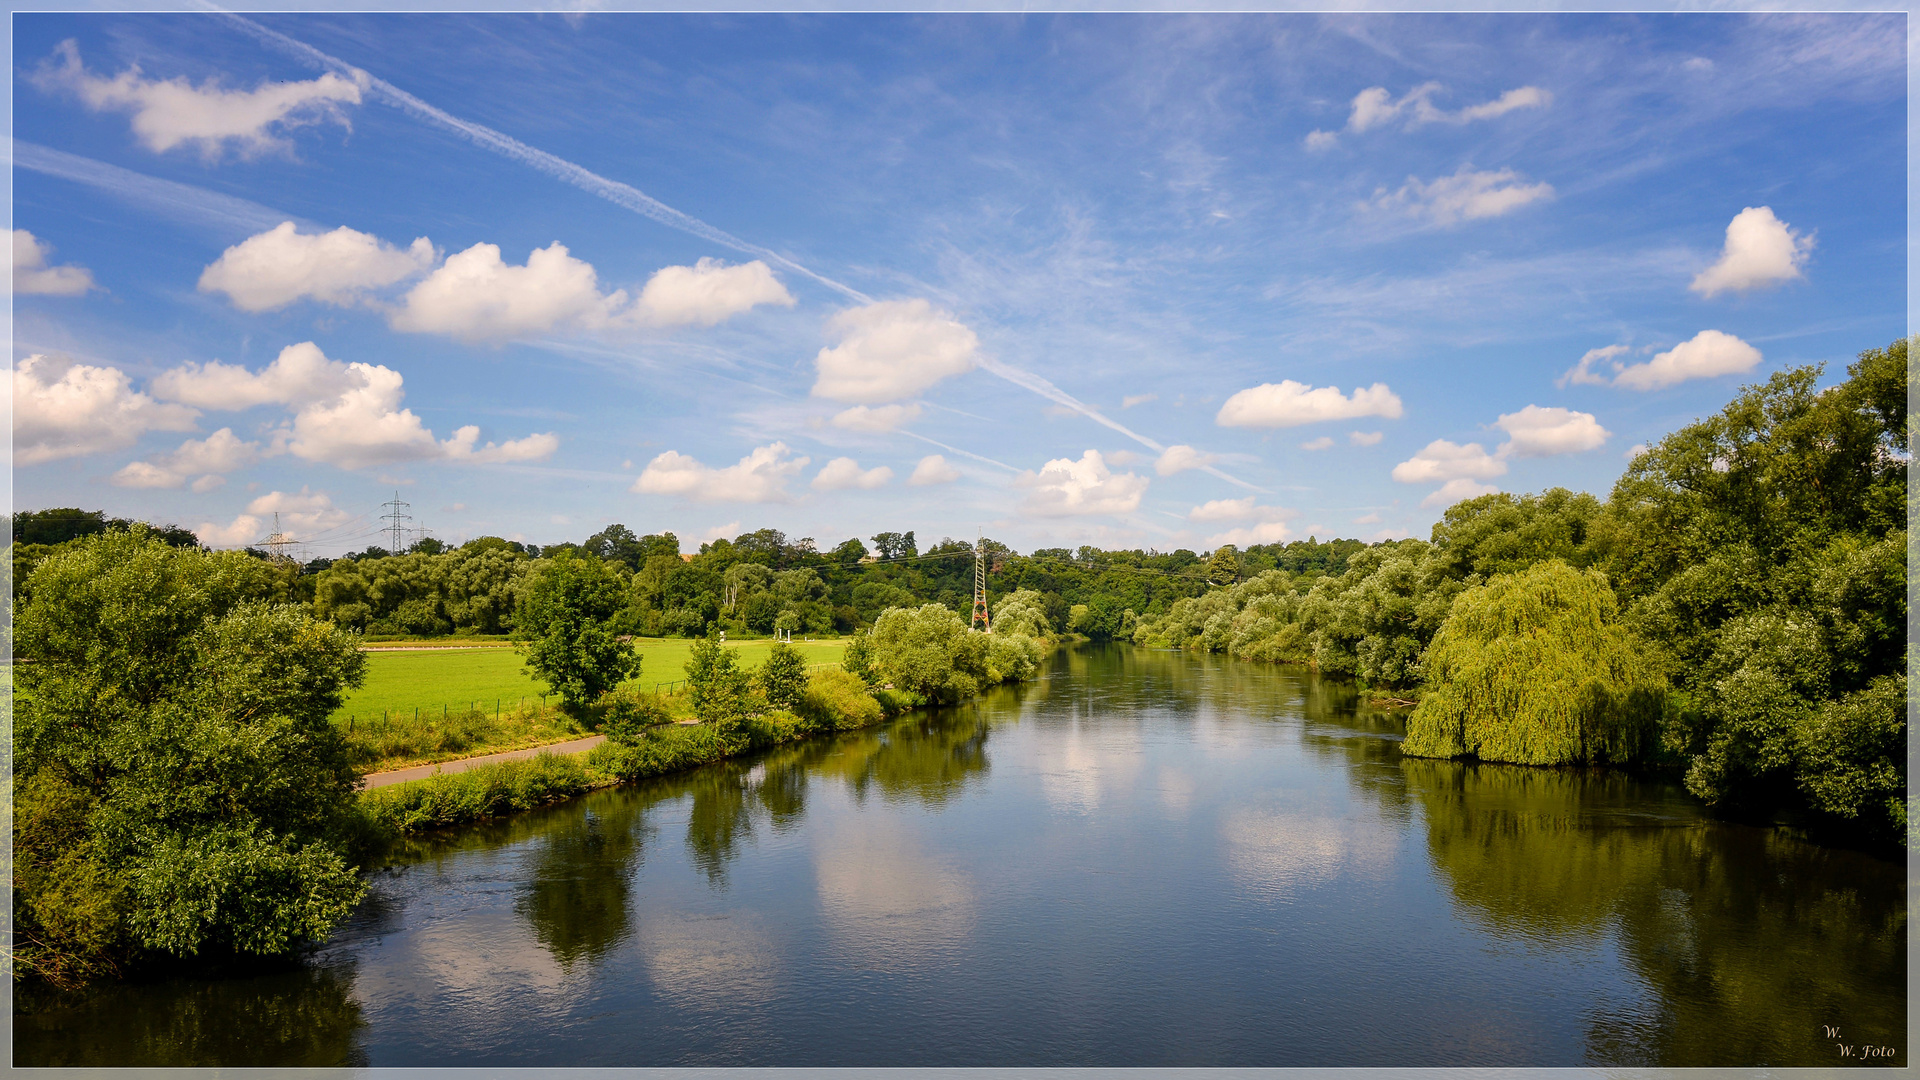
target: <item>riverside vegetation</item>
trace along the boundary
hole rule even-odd
[[[1229,588],[1175,602],[1164,616],[1138,620],[1133,640],[1303,665],[1355,677],[1384,697],[1416,699],[1403,749],[1406,754],[1536,764],[1609,763],[1671,769],[1708,805],[1736,815],[1788,814],[1821,828],[1884,842],[1903,841],[1909,828],[1905,764],[1909,425],[1907,406],[1908,341],[1862,353],[1845,381],[1822,392],[1817,367],[1785,371],[1743,391],[1717,415],[1681,428],[1635,458],[1606,501],[1560,489],[1529,496],[1487,495],[1453,505],[1428,540],[1391,541],[1354,553],[1340,573],[1263,572]]]
[[[244,554],[174,545],[138,524],[89,536],[39,561],[19,613],[14,773],[14,975],[64,987],[168,959],[282,954],[325,938],[366,892],[362,876],[397,835],[535,806],[597,787],[667,773],[816,734],[865,726],[919,704],[960,700],[993,683],[1031,678],[1042,655],[1042,643],[1023,634],[973,635],[959,616],[934,604],[884,612],[837,669],[812,671],[794,647],[776,643],[762,667],[749,673],[715,635],[695,645],[686,669],[697,725],[679,725],[658,696],[608,688],[635,667],[630,645],[596,632],[606,620],[590,562],[562,557],[545,570],[543,636],[526,630],[529,664],[555,684],[575,716],[609,736],[585,758],[545,755],[360,794],[348,739],[327,718],[366,669],[356,636],[298,606],[271,603],[271,567]]]
[[[1638,456],[1606,501],[1566,491],[1482,497],[1453,506],[1428,540],[1307,542],[1211,553],[1012,551],[985,542],[1003,588],[993,636],[975,635],[954,611],[970,597],[972,546],[946,541],[921,556],[910,533],[879,533],[873,561],[857,540],[822,554],[771,529],[707,545],[688,563],[670,535],[638,537],[615,525],[582,544],[537,551],[496,539],[305,567],[198,549],[175,530],[111,529],[101,515],[53,510],[14,518],[19,690],[15,752],[15,973],[74,983],[149,957],[283,952],[324,936],[363,894],[359,874],[393,834],[472,820],[818,733],[862,726],[916,704],[961,701],[987,685],[1031,676],[1042,641],[1060,631],[1307,665],[1355,678],[1377,695],[1415,698],[1405,752],[1540,764],[1607,763],[1679,770],[1693,794],[1726,813],[1788,813],[1885,841],[1905,834],[1907,341],[1862,354],[1843,384],[1818,392],[1815,368],[1783,372]],[[515,632],[532,666],[581,722],[600,725],[610,738],[584,758],[541,757],[360,795],[347,741],[327,719],[365,669],[354,631]],[[617,689],[630,633],[665,629],[700,637],[687,667],[693,726],[676,724],[662,699]],[[838,671],[812,672],[780,648],[753,674],[716,640],[721,629],[861,627]]]

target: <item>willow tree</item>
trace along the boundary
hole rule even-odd
[[[1425,656],[1426,692],[1410,720],[1403,753],[1421,757],[1465,757],[1522,764],[1623,763],[1647,756],[1654,744],[1667,688],[1663,677],[1641,662],[1628,630],[1618,622],[1618,604],[1604,574],[1580,571],[1555,558],[1518,573],[1499,575],[1460,594]]]

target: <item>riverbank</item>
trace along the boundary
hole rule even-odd
[[[850,693],[857,680],[830,676],[813,678],[795,710],[773,710],[722,724],[664,725],[630,738],[602,741],[583,754],[541,753],[371,789],[360,794],[359,805],[370,844],[418,832],[462,825],[541,807],[599,789],[683,771],[736,756],[811,737],[869,727],[928,703],[922,695],[889,689]]]

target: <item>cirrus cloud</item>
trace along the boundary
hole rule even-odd
[[[1368,206],[1380,211],[1402,213],[1442,226],[1500,216],[1555,194],[1552,185],[1546,182],[1528,183],[1510,167],[1495,171],[1476,171],[1464,164],[1455,174],[1426,182],[1412,176],[1396,191],[1378,188]]]
[[[1285,380],[1277,384],[1264,384],[1239,391],[1226,400],[1216,415],[1216,423],[1221,426],[1254,427],[1289,427],[1334,420],[1373,416],[1395,419],[1403,415],[1402,401],[1382,382],[1366,388],[1356,387],[1350,397],[1333,386],[1316,388],[1293,380]]]

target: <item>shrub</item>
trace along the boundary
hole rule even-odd
[[[585,792],[593,785],[586,765],[578,756],[544,753],[529,759],[515,759],[475,767],[462,772],[441,774],[364,793],[361,799],[364,812],[381,827],[400,833],[459,824],[534,808]]]
[[[812,672],[795,708],[796,712],[823,728],[844,730],[870,725],[884,718],[885,710],[862,680],[844,670],[831,668]]]
[[[790,710],[799,699],[808,681],[806,662],[799,652],[787,643],[777,641],[772,644],[770,655],[758,672],[755,679],[757,688],[772,707]]]
[[[656,694],[630,691],[615,691],[602,698],[601,707],[602,717],[598,731],[612,741],[631,742],[650,729],[661,725],[673,723],[674,719],[667,702]]]
[[[689,697],[694,714],[702,723],[725,723],[745,714],[750,701],[748,674],[738,667],[737,650],[724,648],[719,642],[717,629],[711,629],[705,638],[694,645],[685,667],[689,688]]]
[[[1459,594],[1426,655],[1426,692],[1410,719],[1403,753],[1424,757],[1468,757],[1521,764],[1622,763],[1644,758],[1652,749],[1666,695],[1665,679],[1646,670],[1626,629],[1619,624],[1616,600],[1602,573],[1577,571],[1555,558],[1515,574],[1503,574]]]

